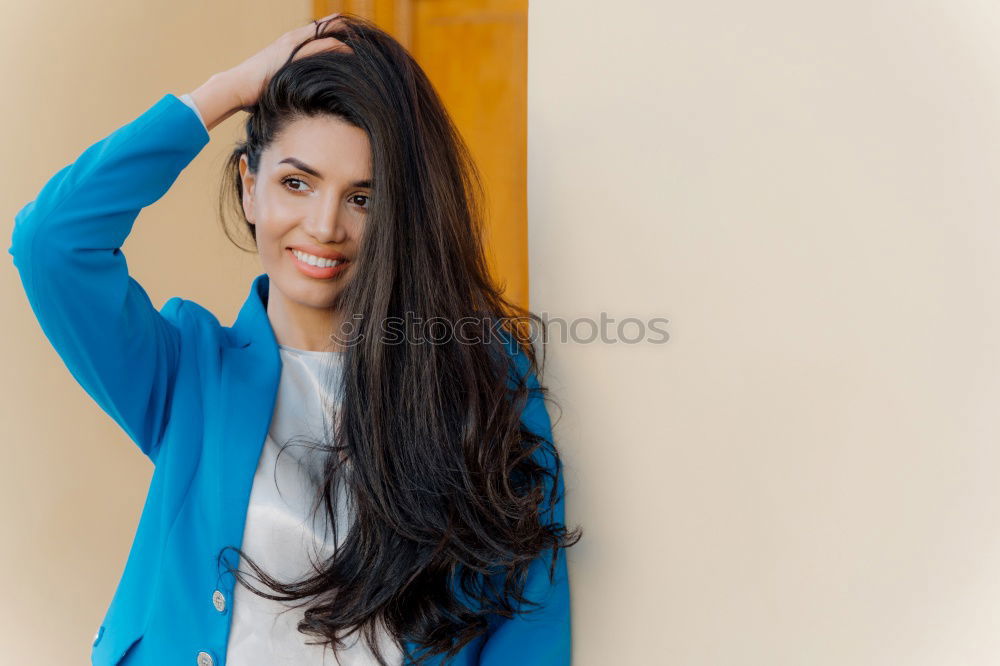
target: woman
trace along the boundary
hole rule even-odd
[[[215,75],[188,96],[166,95],[142,115],[84,151],[17,214],[10,250],[39,325],[75,377],[156,466],[125,571],[94,641],[93,664],[541,664],[570,664],[570,611],[565,552],[580,536],[565,529],[561,470],[529,337],[512,315],[537,318],[507,303],[488,275],[481,239],[478,180],[465,148],[425,75],[401,46],[373,25],[352,15],[335,15],[289,32],[242,64]],[[159,199],[209,140],[209,130],[240,109],[247,112],[246,139],[232,153],[223,182],[266,270],[256,278],[233,327],[225,327],[198,303],[174,297],[157,312],[142,287],[129,276],[121,247],[141,209]],[[263,590],[247,583],[248,567]]]

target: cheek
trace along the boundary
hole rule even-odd
[[[355,240],[359,240],[364,232],[367,222],[367,215],[363,213],[358,213],[350,217],[350,224],[348,228],[349,235]]]
[[[259,244],[263,250],[265,245],[274,245],[285,239],[290,230],[296,226],[298,217],[296,211],[289,206],[270,202],[261,202],[257,207],[256,232]],[[268,249],[273,252],[280,251],[281,248]]]
[[[257,253],[261,262],[267,271],[276,270],[284,263],[284,246],[288,236],[281,233],[273,226],[271,219],[266,222],[258,222],[256,232],[256,243]]]

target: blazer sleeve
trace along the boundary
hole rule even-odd
[[[183,299],[171,297],[158,312],[141,285],[129,275],[122,246],[142,208],[158,200],[168,190],[183,169],[209,141],[208,132],[194,111],[173,94],[167,94],[141,115],[94,144],[49,179],[38,194],[15,215],[10,250],[31,308],[48,340],[78,383],[124,430],[154,464],[167,421],[176,378],[180,348],[179,320]]]
[[[549,569],[552,559],[551,550],[546,551],[530,564],[523,595],[540,606],[528,605],[527,615],[518,614],[512,619],[500,618],[489,630],[480,653],[480,666],[569,666],[571,662],[571,629],[570,590],[565,549],[558,549],[553,580],[549,580]],[[527,376],[529,398],[522,414],[522,422],[533,432],[552,442],[552,434],[550,418],[546,410],[537,377],[533,374]],[[557,478],[556,501],[550,504],[551,479],[546,481],[546,498],[542,506],[542,517],[548,523],[565,524],[564,486],[561,466],[557,468],[555,458],[546,446],[536,450],[536,455]],[[526,355],[511,346],[516,366],[522,377],[526,376],[528,361]]]

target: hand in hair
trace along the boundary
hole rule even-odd
[[[216,74],[198,88],[190,93],[202,116],[209,131],[238,110],[250,108],[255,104],[274,72],[290,61],[328,51],[340,51],[353,52],[349,46],[332,36],[323,36],[331,24],[335,23],[339,14],[333,14],[286,32],[266,47],[235,67]]]

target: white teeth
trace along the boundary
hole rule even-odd
[[[322,258],[296,250],[292,250],[293,254],[302,261],[311,265],[321,267],[329,267],[336,266],[344,262],[341,260],[333,260]]]

